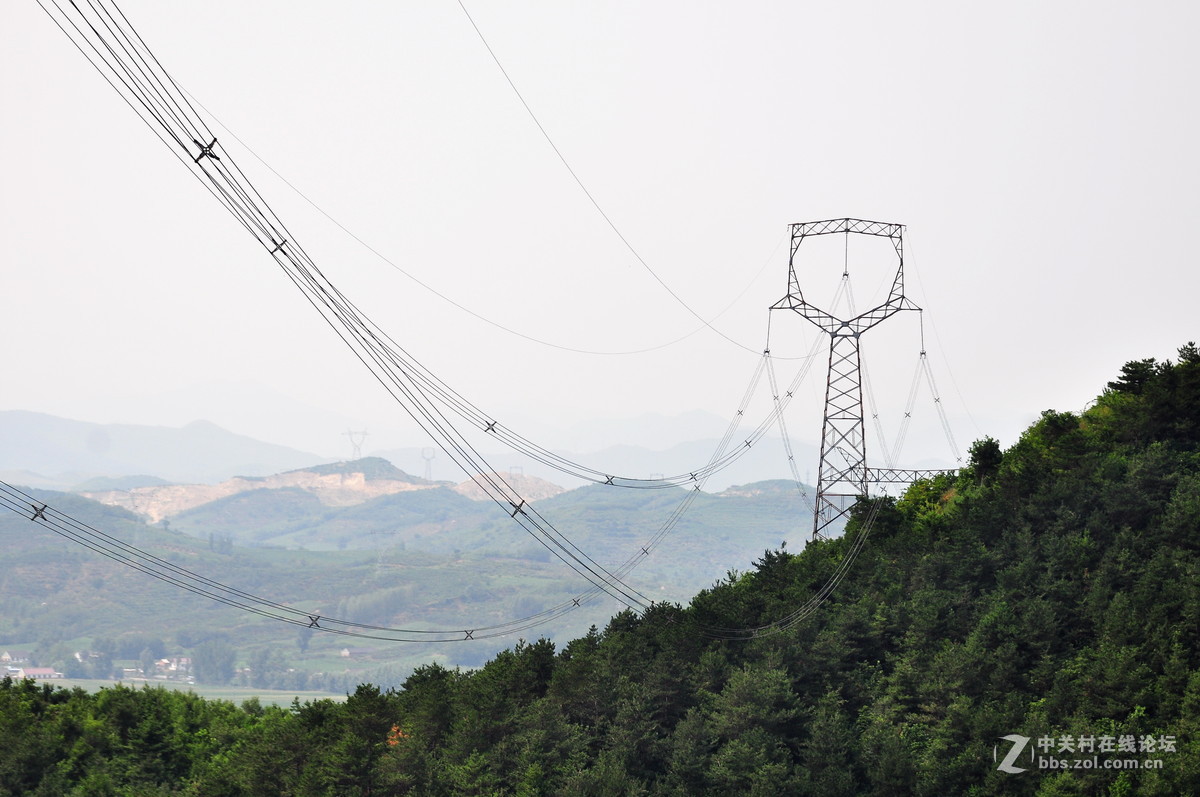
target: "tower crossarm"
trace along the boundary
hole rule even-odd
[[[816,325],[828,334],[835,334],[846,326],[847,322],[805,301],[802,295],[794,292],[789,294],[771,306],[770,310],[788,309],[796,312]]]
[[[866,482],[877,484],[908,484],[916,481],[934,478],[941,475],[958,473],[956,469],[909,469],[887,468],[874,468],[870,467],[866,469]]]
[[[898,312],[908,310],[921,310],[901,292],[893,291],[893,295],[884,303],[848,320],[841,319],[805,301],[801,295],[790,293],[770,307],[771,310],[790,309],[809,320],[829,335],[859,335]]]
[[[886,302],[859,315],[846,323],[853,326],[860,333],[874,326],[889,317],[901,311],[910,310],[921,310],[918,306],[901,293],[893,292],[893,296]]]
[[[850,218],[828,220],[794,223],[790,225],[794,249],[801,238],[817,235],[843,233],[854,233],[891,238],[898,248],[905,225]]]

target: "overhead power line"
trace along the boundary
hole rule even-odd
[[[655,603],[624,580],[677,523],[707,478],[745,453],[776,423],[814,358],[809,354],[784,398],[775,391],[773,409],[748,437],[733,445],[742,415],[763,372],[770,364],[770,352],[765,350],[721,445],[707,464],[689,473],[661,479],[622,478],[574,463],[526,440],[478,409],[422,365],[372,321],[330,281],[256,189],[115,4],[105,0],[37,0],[78,49],[187,168],[258,243],[387,392],[425,430],[499,508],[549,552],[591,584],[589,591],[545,612],[498,626],[440,633],[474,638],[477,631],[508,633],[535,625],[603,593],[631,608],[646,609]],[[606,567],[587,554],[538,512],[478,451],[467,436],[468,430],[497,439],[554,467],[600,483],[635,488],[688,487],[684,500],[651,540],[618,566]],[[152,576],[233,606],[288,622],[320,624],[321,619],[249,595],[191,573],[168,568],[119,543],[97,542],[99,532],[30,502],[30,518],[106,556],[117,559]],[[377,632],[398,639],[409,631],[337,621],[338,633],[357,635]],[[12,511],[26,512],[25,495],[4,500]]]
[[[774,259],[786,238],[786,233],[780,235],[767,258],[743,288],[715,315],[703,324],[680,336],[659,343],[621,350],[605,350],[572,346],[533,335],[501,323],[467,306],[431,285],[403,267],[336,218],[279,171],[218,118],[213,112],[185,88],[185,92],[192,102],[207,114],[222,130],[293,192],[336,227],[381,261],[420,287],[453,307],[487,325],[529,342],[569,353],[596,356],[626,356],[650,353],[670,347],[689,339],[723,316],[741,300]]]
[[[72,3],[83,24],[64,12],[61,0],[51,6],[60,13],[52,14],[45,1],[38,1],[95,67],[213,195],[267,251],[334,329],[372,372],[390,369],[403,371],[406,379],[412,380],[412,390],[446,408],[501,443],[571,477],[602,484],[642,488],[660,488],[695,483],[696,479],[727,466],[746,452],[734,451],[717,463],[660,479],[646,479],[609,473],[573,461],[536,444],[501,423],[440,380],[400,346],[333,286],[279,219],[204,122],[192,103],[134,31],[123,32],[117,19],[128,25],[123,14],[106,12],[104,0],[89,0],[90,15]],[[759,426],[765,430],[774,423],[774,414],[787,408],[784,401]],[[158,111],[163,108],[182,109],[169,114]],[[120,39],[122,47],[112,45],[109,39]],[[391,378],[375,374],[383,382]],[[374,355],[365,348],[379,349]]]
[[[642,256],[616,224],[585,184],[541,122],[509,74],[507,70],[462,1],[458,0],[458,4],[504,78],[539,131],[573,180],[599,215],[633,257],[643,268],[676,302],[703,325],[728,342],[746,351],[757,354],[756,350],[734,339],[717,328],[693,308],[667,284]]]
[[[459,629],[400,628],[357,622],[330,616],[274,601],[207,577],[169,561],[96,528],[5,482],[0,481],[0,506],[28,519],[49,531],[117,563],[182,590],[267,619],[345,636],[403,642],[454,642],[505,636],[539,626],[581,606],[595,601],[606,591],[595,586],[541,612],[505,623]]]
[[[445,415],[446,398],[461,399],[392,341],[331,283],[217,140],[171,77],[114,4],[100,0],[87,0],[86,5],[38,2],[91,63],[147,124],[160,131],[160,137],[247,231],[259,242],[327,323],[390,394],[502,510],[554,556],[603,591],[627,606],[647,607],[652,602],[582,550],[537,512],[480,454]]]
[[[266,250],[286,276],[383,387],[504,513],[554,556],[598,589],[626,606],[645,608],[653,601],[624,581],[630,572],[674,526],[692,501],[689,495],[651,541],[616,569],[601,565],[546,519],[482,456],[450,414],[466,420],[467,425],[553,466],[573,471],[594,481],[617,486],[658,488],[687,485],[696,492],[707,477],[744,454],[774,421],[774,413],[734,450],[724,450],[751,394],[749,388],[722,447],[707,465],[685,475],[659,480],[625,478],[580,466],[526,440],[483,413],[412,357],[364,314],[325,275],[239,167],[233,155],[224,148],[188,98],[115,5],[105,0],[88,0],[84,3],[38,2],[84,56],[235,219]],[[752,385],[764,368],[760,360]],[[773,413],[783,411],[778,401]]]

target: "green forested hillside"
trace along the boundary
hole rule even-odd
[[[299,488],[248,491],[204,506],[202,516],[181,516],[167,527],[143,525],[133,514],[71,494],[32,491],[32,497],[165,560],[260,596],[320,614],[376,625],[411,628],[464,628],[529,616],[579,594],[586,584],[488,502],[472,501],[446,488],[402,492],[350,507],[327,507]],[[119,666],[134,667],[148,639],[159,656],[193,656],[202,644],[233,656],[234,670],[252,666],[254,674],[207,669],[195,675],[204,684],[343,691],[363,679],[387,686],[398,685],[414,667],[432,660],[448,665],[478,666],[516,638],[477,640],[447,646],[418,643],[400,645],[321,634],[298,635],[296,627],[235,610],[145,576],[30,522],[28,514],[0,513],[0,536],[6,546],[0,565],[0,646],[29,653],[35,665],[57,668],[75,677],[108,678]],[[684,600],[737,564],[780,542],[800,524],[804,506],[793,482],[754,484],[741,495],[700,495],[661,549],[643,560],[630,579],[660,600]],[[538,503],[541,510],[601,561],[613,564],[639,549],[678,505],[684,490],[636,491],[599,488],[572,491]],[[561,616],[536,631],[565,641],[606,620],[620,605],[607,598]],[[346,550],[307,551],[253,544],[259,540],[305,542],[309,533],[330,544],[345,539]],[[72,659],[78,651],[97,653],[82,667]],[[340,654],[348,645],[357,651],[350,659]]]
[[[972,446],[970,465],[960,475],[914,485],[902,498],[860,502],[844,538],[808,546],[803,552],[767,551],[745,573],[732,573],[683,607],[664,603],[643,614],[621,613],[600,629],[558,647],[544,640],[516,645],[475,671],[424,665],[396,692],[363,685],[343,704],[321,701],[280,709],[230,706],[162,692],[110,690],[97,697],[6,681],[0,684],[0,735],[13,742],[0,747],[1,794],[175,794],[584,794],[1173,795],[1200,791],[1200,351],[1188,344],[1175,362],[1134,361],[1083,414],[1047,412],[1007,451],[988,438]],[[770,624],[809,602],[844,561],[868,518],[870,536],[839,587],[805,620],[774,632]],[[766,629],[735,642],[726,629]]]
[[[301,488],[254,489],[206,503],[170,518],[169,527],[204,539],[211,534],[229,537],[236,546],[270,546],[327,550],[395,548],[443,553],[469,551],[482,553],[544,548],[530,538],[520,539],[520,532],[492,502],[471,500],[447,486],[384,495],[353,506],[327,506]],[[805,505],[794,481],[766,481],[716,494],[699,493],[671,536],[673,545],[683,546],[689,553],[671,558],[676,561],[693,558],[693,547],[708,548],[707,560],[731,562],[744,561],[747,549],[739,560],[726,557],[740,546],[718,544],[743,538],[758,539],[766,531],[773,546],[787,538],[800,539]],[[537,502],[538,509],[588,550],[624,550],[644,543],[688,494],[682,488],[661,490],[625,490],[599,485],[571,490]],[[690,591],[712,581],[711,572]]]
[[[283,547],[304,547],[311,550],[374,549],[380,546],[410,545],[421,537],[449,530],[472,530],[494,513],[491,505],[469,500],[446,486],[382,496],[354,506],[326,506],[312,493],[299,488],[278,488],[247,491],[213,501],[182,513],[171,519],[170,527],[201,537],[211,533],[227,535],[239,546],[268,545]]]

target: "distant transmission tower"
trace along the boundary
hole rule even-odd
[[[352,455],[351,462],[362,458],[362,446],[365,440],[369,435],[369,432],[365,430],[359,431],[348,430],[342,434],[349,439],[352,447]]]
[[[817,496],[814,511],[813,540],[826,539],[825,530],[835,521],[847,513],[858,497],[868,495],[868,484],[907,483],[942,472],[935,470],[906,470],[891,468],[871,468],[867,465],[861,370],[860,337],[864,332],[902,310],[921,310],[904,295],[903,225],[844,218],[833,220],[791,224],[788,295],[771,306],[771,310],[790,309],[811,321],[831,338],[821,443]],[[888,298],[881,304],[844,321],[804,300],[797,273],[797,251],[805,238],[839,233],[846,235],[848,249],[850,234],[887,237],[893,245],[899,262]],[[843,281],[849,278],[848,263],[843,269]]]
[[[427,447],[422,450],[422,457],[424,461],[424,477],[425,481],[432,481],[432,463],[436,456],[436,449]]]

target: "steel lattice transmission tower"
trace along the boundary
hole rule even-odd
[[[362,446],[369,434],[367,430],[356,431],[348,429],[343,435],[349,438],[352,448],[352,461],[356,461],[362,458]]]
[[[858,497],[867,495],[869,483],[906,483],[940,472],[869,468],[867,464],[861,369],[861,335],[901,310],[921,310],[904,294],[903,225],[846,218],[791,225],[788,294],[769,309],[790,309],[811,321],[831,337],[813,532],[813,539],[826,539],[824,532],[829,525],[848,512]],[[807,237],[841,233],[848,237],[854,234],[888,238],[894,247],[899,263],[886,301],[849,319],[842,319],[805,301],[797,274],[797,251]],[[848,267],[843,268],[843,278],[848,277]]]

